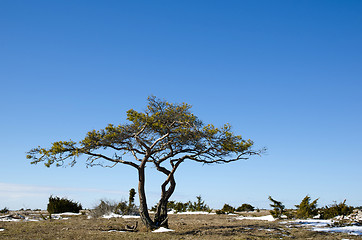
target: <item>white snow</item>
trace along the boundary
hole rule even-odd
[[[331,223],[332,225],[333,220],[322,220],[312,219],[308,219],[306,220],[297,220],[285,222],[283,223],[293,223],[298,224],[304,226],[308,226],[313,227],[310,229],[314,231],[327,232],[336,232],[347,233],[351,235],[362,235],[362,226],[355,226],[335,227],[330,227]]]
[[[4,229],[0,229],[0,232],[6,230]]]
[[[157,233],[164,232],[171,232],[175,230],[168,229],[163,227],[161,227],[158,229],[151,232],[153,232]]]
[[[332,223],[332,221],[330,220],[325,220],[311,219],[307,219],[305,220],[300,220],[288,221],[288,223],[293,223],[303,225],[318,227],[325,227]]]
[[[134,215],[123,215],[122,218],[130,219],[133,218],[140,218],[140,216]]]
[[[239,216],[241,217],[236,217],[237,220],[258,220],[271,221],[275,221],[275,220],[272,215],[265,215],[267,216],[255,217],[247,217]]]
[[[0,218],[0,221],[7,222],[18,222],[22,220],[22,219],[8,218]]]
[[[103,215],[102,218],[107,218],[105,219],[114,218],[123,218],[127,219],[134,218],[140,218],[140,216],[130,215],[123,215],[112,213],[108,213],[110,214]]]
[[[193,212],[190,211],[186,212],[180,212],[176,214],[203,214],[205,215],[212,214],[210,215],[215,214],[217,213],[212,213],[200,211],[195,211]]]
[[[60,215],[65,216],[74,216],[81,215],[81,213],[66,212],[62,213],[52,214],[53,217],[53,215],[58,216],[62,216]]]
[[[314,231],[329,232],[336,232],[347,233],[351,235],[362,235],[362,226],[346,226],[344,227],[331,227],[317,228],[313,228]]]
[[[107,218],[105,219],[114,218],[121,218],[122,216],[123,215],[112,213],[108,213],[110,214],[103,215],[102,218]]]

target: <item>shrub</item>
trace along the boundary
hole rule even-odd
[[[320,209],[320,218],[323,219],[328,219],[333,218],[337,216],[344,216],[348,215],[352,213],[355,207],[349,206],[345,204],[346,200],[344,200],[344,201],[338,204],[336,203],[330,206],[326,206]]]
[[[167,209],[170,210],[174,209],[175,208],[176,202],[174,201],[169,201],[167,204]]]
[[[47,210],[50,214],[57,213],[70,212],[79,213],[80,210],[82,210],[82,208],[81,204],[73,201],[66,198],[62,198],[50,196],[49,198],[49,202],[47,206]]]
[[[129,201],[122,201],[118,203],[114,201],[106,200],[100,200],[100,203],[91,210],[91,216],[96,218],[105,215],[112,213],[120,214],[125,215],[138,215],[139,213],[137,206],[134,203],[134,198],[136,194],[136,193],[135,189],[131,188],[129,192]]]
[[[226,213],[222,210],[216,210],[216,212],[215,210],[216,214],[224,214]]]
[[[210,212],[211,210],[207,204],[205,204],[205,201],[203,201],[201,196],[197,196],[197,201],[193,202],[189,201],[185,203],[181,202],[169,201],[167,205],[167,209],[169,210],[173,210],[176,212],[180,212],[193,211],[191,212],[198,211],[205,211]],[[156,211],[157,204],[151,208],[151,211]]]
[[[243,211],[248,211],[246,212],[252,211],[256,210],[255,209],[252,205],[244,203],[245,204],[243,204],[236,209],[236,211],[242,212]]]
[[[235,210],[235,208],[228,204],[224,204],[223,208],[220,210],[226,213],[233,213]]]
[[[176,202],[175,207],[174,205],[174,210],[177,212],[186,212],[189,206],[189,202],[185,203],[180,202]]]
[[[318,199],[313,200],[315,201],[310,202],[311,200],[311,198],[307,195],[302,201],[299,205],[295,205],[297,208],[296,217],[302,219],[311,218],[317,215],[318,213],[317,207],[317,203]]]
[[[269,205],[274,208],[272,209],[274,210],[270,210],[271,215],[275,218],[281,218],[281,217],[285,212],[285,206],[282,204],[283,203],[276,200],[274,200],[270,195],[268,199],[273,203]]]
[[[9,209],[6,207],[4,207],[4,208],[0,210],[0,214],[1,213],[5,214],[9,212]]]
[[[125,202],[120,202],[117,209],[118,210],[124,215],[138,215],[138,209],[134,203],[134,199],[136,194],[136,192],[134,188],[131,188],[129,192],[129,199],[127,207],[124,210],[124,206]]]
[[[191,211],[206,211],[210,212],[211,210],[205,202],[203,201],[201,196],[197,196],[197,201],[193,203],[190,202],[190,200],[187,204],[188,210]]]
[[[101,217],[101,216],[116,212],[119,207],[125,206],[124,209],[128,207],[127,206],[126,202],[122,202],[118,203],[108,200],[100,200],[100,203],[96,206],[90,211],[90,215],[95,218]],[[121,203],[124,203],[124,205],[121,205]]]

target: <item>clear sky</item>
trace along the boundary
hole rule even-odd
[[[34,167],[26,158],[26,152],[39,145],[46,147],[58,140],[81,140],[89,130],[103,128],[109,123],[125,123],[127,109],[145,110],[149,94],[174,102],[187,102],[193,106],[193,112],[203,121],[218,126],[230,122],[235,133],[254,140],[256,148],[267,147],[269,151],[264,156],[226,165],[206,166],[188,162],[180,167],[176,175],[177,187],[172,199],[179,201],[193,200],[200,194],[212,208],[221,208],[225,202],[238,207],[245,202],[260,208],[268,207],[268,196],[284,202],[287,207],[292,207],[308,194],[314,199],[320,197],[319,206],[347,199],[347,205],[362,206],[362,156],[362,1],[286,1],[209,1],[27,1],[1,0],[0,8],[0,208],[45,208],[50,194],[71,198],[90,208],[102,198],[117,200],[127,199],[129,188],[137,188],[137,176],[135,170],[127,166],[118,166],[112,169],[86,168],[83,161],[72,168],[47,168],[40,164]],[[150,167],[146,178],[149,207],[158,200],[161,177]]]

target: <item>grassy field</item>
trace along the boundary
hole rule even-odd
[[[104,219],[89,219],[84,215],[78,216],[73,216],[68,219],[56,220],[55,219],[32,222],[0,222],[0,229],[4,229],[0,234],[0,239],[87,239],[169,239],[268,239],[362,239],[362,237],[338,233],[331,233],[313,232],[301,227],[290,227],[277,221],[273,222],[246,220],[236,220],[235,216],[225,215],[169,215],[169,227],[175,232],[159,233],[148,232],[143,226],[140,219],[124,219],[120,218]],[[124,229],[126,225],[133,225],[138,222],[137,232],[107,232],[110,230],[120,230]]]

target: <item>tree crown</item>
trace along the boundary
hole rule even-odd
[[[132,109],[126,112],[128,123],[116,126],[110,123],[105,129],[89,131],[83,140],[76,142],[71,140],[54,142],[49,149],[40,147],[32,149],[28,152],[27,157],[33,165],[43,161],[48,168],[52,165],[63,166],[67,159],[72,167],[76,163],[79,156],[84,155],[88,157],[87,164],[91,166],[96,165],[104,166],[101,160],[105,160],[113,164],[105,165],[110,167],[120,162],[137,168],[142,167],[148,162],[153,162],[160,171],[162,162],[168,161],[174,169],[184,160],[191,160],[207,164],[212,163],[225,163],[247,158],[252,155],[259,154],[263,151],[252,151],[253,141],[245,140],[239,135],[235,135],[231,130],[231,126],[227,124],[218,129],[210,123],[206,125],[190,111],[191,106],[185,103],[178,104],[170,103],[152,96],[148,98],[148,106],[144,112],[139,112]],[[108,150],[113,150],[111,156]]]

